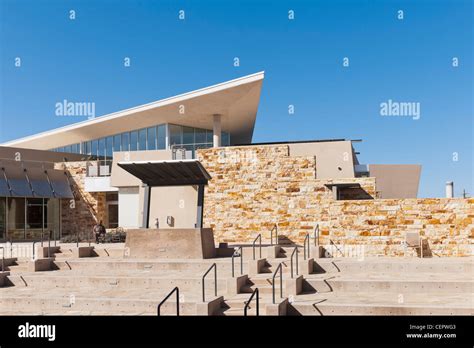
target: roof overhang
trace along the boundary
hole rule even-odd
[[[7,142],[1,145],[42,150],[46,150],[95,139],[136,129],[148,127],[164,123],[171,123],[198,128],[213,129],[213,114],[220,114],[222,118],[222,130],[231,134],[231,144],[251,142],[260,98],[261,88],[265,72],[260,72],[243,77],[169,98],[99,117],[23,138]]]
[[[125,162],[118,162],[117,165],[125,170],[139,179],[145,184],[151,187],[160,186],[175,186],[198,185],[206,185],[211,178],[209,174],[198,160],[173,160],[169,161],[147,161]]]

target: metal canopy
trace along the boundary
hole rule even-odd
[[[329,183],[324,185],[330,189],[332,189],[333,187],[342,188],[359,188],[361,187],[359,183]]]
[[[64,171],[51,169],[45,169],[33,163],[31,167],[27,162],[1,160],[0,165],[0,196],[5,197],[27,197],[50,198],[74,198],[66,175]]]
[[[206,185],[211,178],[209,174],[199,161],[195,160],[176,160],[172,161],[156,161],[118,162],[118,166],[122,168],[139,179],[145,184],[150,187],[159,186],[174,186],[197,185]]]

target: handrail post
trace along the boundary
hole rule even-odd
[[[2,248],[2,272],[4,272],[4,257],[5,249],[4,247],[0,247],[1,250]]]
[[[234,258],[238,256],[236,254],[238,250],[240,250],[240,273],[242,276],[243,272],[243,251],[242,246],[240,246],[236,249],[235,249],[233,254],[232,255],[232,275],[233,279],[235,276],[234,263]]]
[[[261,252],[262,248],[261,243],[261,234],[258,234],[258,235],[255,239],[252,244],[253,252],[253,260],[255,260],[255,244],[258,238],[259,242],[259,257],[261,258],[262,253]]]
[[[43,232],[41,232],[41,247],[43,247]]]
[[[273,232],[275,229],[275,240],[277,245],[279,244],[278,235],[278,224],[275,224],[273,228],[272,227],[270,234],[271,232],[271,243],[272,247],[274,245],[273,240]]]
[[[304,252],[304,260],[305,260],[308,258],[306,257],[310,255],[310,248],[309,233],[307,233],[305,237],[303,246]]]
[[[176,312],[178,317],[179,315],[179,289],[180,288],[176,287],[158,304],[157,311],[157,315],[160,316],[161,314],[161,307],[174,292],[176,292]]]
[[[247,316],[247,311],[254,296],[256,295],[256,316],[259,316],[259,289],[257,288],[256,287],[249,299],[246,303],[244,309],[244,316]]]
[[[12,254],[13,248],[13,244],[12,237],[10,237],[10,255],[11,259],[13,257]]]
[[[291,278],[294,278],[293,265],[293,256],[296,252],[296,257],[295,255],[296,261],[296,275],[300,274],[299,273],[298,266],[298,247],[296,246],[293,251],[290,258],[291,272]]]
[[[51,236],[51,231],[49,231],[48,236],[48,258],[50,258],[50,250],[51,246],[50,242]]]
[[[315,237],[314,235],[315,239],[315,245],[318,249],[319,247],[319,224],[317,224],[315,228]]]
[[[35,245],[36,241],[33,241],[32,250],[32,257],[34,261],[35,259]]]
[[[76,246],[78,249],[79,245],[79,233],[80,232],[76,231]]]
[[[272,279],[272,303],[275,304],[275,278],[279,270],[280,272],[280,297],[283,298],[282,275],[282,263],[281,261],[274,273]]]
[[[202,298],[204,303],[205,301],[205,278],[212,268],[214,268],[215,287],[215,295],[217,298],[217,267],[216,263],[213,263],[211,266],[205,273],[202,277]]]

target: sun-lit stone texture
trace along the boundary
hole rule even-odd
[[[88,233],[92,236],[91,232],[94,226],[99,220],[106,221],[106,192],[86,192],[84,183],[87,171],[86,166],[87,162],[79,162],[72,162],[56,163],[56,169],[66,169],[70,175],[71,184],[75,193],[75,199],[73,204],[70,200],[62,200],[61,205],[61,222],[62,236],[69,235],[76,235],[78,232],[82,238],[86,238]]]
[[[269,242],[271,229],[276,222],[279,226],[280,242],[291,242],[302,243],[307,233],[312,234],[317,223],[320,227],[320,244],[330,244],[330,240],[342,247],[363,246],[365,255],[380,255],[401,256],[405,254],[404,242],[406,232],[418,231],[428,242],[427,251],[434,256],[460,256],[471,255],[474,233],[474,199],[446,198],[414,199],[374,199],[376,191],[375,178],[352,178],[332,180],[317,180],[316,157],[290,157],[288,145],[267,145],[204,149],[198,151],[198,158],[212,176],[206,191],[204,217],[204,224],[214,228],[216,241],[250,243],[260,232],[264,241]],[[364,191],[354,193],[349,200],[334,200],[331,190],[323,185],[336,181],[340,183],[359,183]],[[408,250],[407,255],[413,255],[414,250]]]

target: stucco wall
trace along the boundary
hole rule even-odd
[[[270,240],[269,230],[278,222],[281,242],[288,241],[302,243],[306,233],[311,233],[318,222],[321,230],[321,244],[328,244],[330,239],[343,248],[354,246],[363,246],[365,255],[402,255],[404,251],[403,243],[406,231],[418,231],[428,239],[428,247],[433,254],[442,256],[455,255],[469,255],[474,231],[474,199],[396,199],[335,201],[330,190],[324,186],[333,180],[316,179],[316,161],[314,156],[289,156],[288,145],[273,145],[269,146],[225,148],[198,150],[198,158],[213,177],[206,189],[204,216],[204,224],[214,228],[216,242],[242,242],[249,243],[261,232],[265,242]],[[358,182],[368,195],[375,197],[375,178],[348,178],[334,180],[338,182]]]

